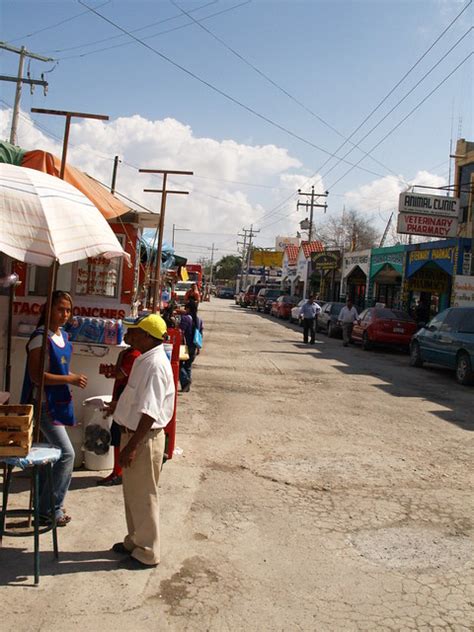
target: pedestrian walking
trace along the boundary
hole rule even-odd
[[[61,450],[61,458],[53,465],[53,494],[55,505],[56,524],[61,527],[66,526],[72,518],[64,512],[63,504],[71,482],[75,453],[67,432],[65,426],[72,426],[76,424],[70,385],[86,388],[87,376],[70,372],[70,364],[72,353],[72,347],[67,334],[62,328],[72,317],[73,305],[71,296],[66,292],[55,290],[52,295],[50,325],[44,376],[44,396],[40,414],[40,430],[48,442]],[[36,403],[42,368],[40,364],[45,321],[45,312],[44,307],[36,329],[32,334],[27,344],[27,361],[21,397],[21,403]],[[42,521],[47,522],[52,518],[48,515],[50,504],[50,491],[46,480],[41,479],[39,508]]]
[[[203,325],[202,320],[197,315],[194,304],[190,303],[185,306],[185,312],[181,317],[179,327],[183,333],[184,339],[188,349],[188,359],[180,362],[180,370],[179,377],[182,392],[189,392],[192,381],[192,365],[196,356],[199,352],[199,348],[196,344],[195,336],[196,330],[203,334]]]
[[[310,344],[314,344],[315,340],[316,320],[318,315],[321,310],[320,306],[316,302],[312,294],[300,309],[300,315],[303,319],[303,337],[304,343],[308,344],[308,336]]]
[[[134,362],[127,384],[113,412],[115,420],[121,427],[120,462],[123,469],[123,488],[127,533],[123,541],[113,545],[112,551],[128,556],[120,562],[120,567],[132,570],[146,569],[157,565],[160,561],[159,504],[158,486],[165,444],[164,429],[172,418],[174,410],[175,389],[171,364],[167,357],[162,343],[167,331],[166,322],[157,314],[150,314],[126,323],[131,336],[131,345],[142,353]]]
[[[352,300],[348,298],[345,306],[341,310],[338,317],[338,322],[341,324],[343,336],[343,346],[347,347],[351,339],[352,331],[354,322],[358,320],[358,313],[356,309],[353,305]]]

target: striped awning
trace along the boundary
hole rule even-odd
[[[87,197],[72,185],[60,179],[32,169],[6,164],[0,164],[0,251],[22,262],[49,267],[55,259],[64,264],[96,256],[115,257],[119,256],[129,258],[123,249],[112,230],[103,216]]]

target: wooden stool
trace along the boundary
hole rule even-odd
[[[0,548],[3,536],[17,537],[34,536],[34,572],[35,584],[39,584],[40,568],[39,543],[39,536],[44,533],[53,531],[53,540],[54,556],[57,560],[59,556],[58,550],[57,533],[53,487],[52,466],[61,458],[61,449],[45,444],[34,444],[28,454],[24,457],[11,457],[1,456],[0,461],[6,468],[6,478],[4,479],[2,508],[0,514]],[[33,498],[32,509],[7,509],[12,473],[14,466],[22,469],[33,468]],[[41,469],[45,469],[46,479],[50,494],[50,520],[44,525],[40,524],[39,502],[40,498],[39,483]],[[34,521],[32,529],[20,533],[5,529],[6,518],[11,516],[28,517],[32,516]]]

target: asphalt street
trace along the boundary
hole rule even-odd
[[[179,395],[177,444],[181,450],[164,466],[161,480],[163,561],[157,569],[133,572],[121,569],[109,547],[123,536],[124,522],[120,487],[105,489],[94,485],[101,472],[76,471],[66,507],[74,520],[60,532],[61,561],[52,561],[50,535],[42,536],[42,576],[39,588],[32,587],[32,541],[5,539],[0,555],[0,591],[4,630],[128,630],[293,631],[402,631],[473,630],[472,450],[474,423],[474,388],[457,385],[451,372],[436,368],[410,369],[406,353],[384,350],[364,351],[318,333],[315,345],[303,345],[301,329],[218,298],[200,308],[205,327],[204,348],[194,366],[192,391]],[[25,501],[26,491],[14,495],[14,505]],[[14,482],[24,490],[24,478]]]

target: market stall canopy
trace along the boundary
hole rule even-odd
[[[56,258],[60,265],[92,257],[103,256],[108,258],[120,256],[129,259],[106,220],[89,199],[69,183],[36,170],[9,164],[0,164],[0,251],[13,258],[26,263],[48,267]]]
[[[101,213],[107,219],[121,216],[129,211],[129,207],[114,196],[101,184],[85,173],[74,167],[66,164],[64,179],[83,193]],[[0,142],[0,163],[13,164],[43,172],[59,178],[61,164],[61,160],[52,154],[41,150],[26,151],[20,148],[5,142]]]

